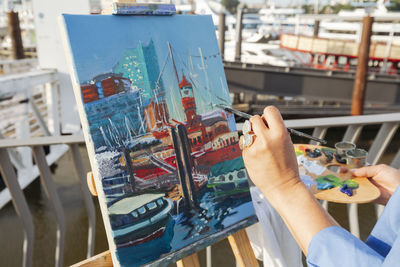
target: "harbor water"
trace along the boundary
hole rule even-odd
[[[196,241],[217,231],[220,231],[231,225],[234,222],[252,216],[254,213],[253,207],[250,201],[250,197],[247,193],[243,198],[238,197],[230,198],[226,198],[215,205],[215,196],[210,192],[205,192],[199,202],[204,205],[195,210],[191,210],[174,215],[162,236],[145,243],[135,246],[127,247],[119,249],[117,254],[121,259],[121,265],[126,266],[137,266],[144,259],[152,257],[154,260],[167,253],[178,250],[191,244]],[[232,222],[229,216],[238,214],[242,217],[235,216]],[[188,233],[183,235],[179,233]]]

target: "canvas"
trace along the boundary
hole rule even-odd
[[[153,16],[63,15],[63,26],[67,51],[76,96],[95,180],[114,264],[125,266],[137,266],[149,263],[164,266],[207,246],[254,222],[254,212],[249,193],[248,178],[241,156],[234,116],[214,106],[217,104],[230,105],[230,98],[211,16]]]

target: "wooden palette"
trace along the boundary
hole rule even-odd
[[[316,198],[338,203],[368,203],[377,199],[380,195],[380,190],[376,187],[366,178],[355,177],[351,175],[350,171],[344,172],[345,173],[339,171],[342,166],[342,170],[350,169],[346,164],[342,164],[336,161],[335,156],[330,162],[324,153],[320,156],[315,158],[309,157],[305,152],[306,148],[313,151],[317,148],[322,151],[323,149],[335,153],[335,149],[327,147],[304,144],[295,144],[294,146],[297,156],[303,155],[304,164],[299,163],[299,169],[302,177],[310,177],[314,183],[308,185],[308,186]],[[351,179],[357,182],[360,186],[356,189],[353,189],[353,195],[349,196],[341,192],[339,187],[335,187],[331,189],[323,190],[317,189],[316,180],[320,176],[333,175],[339,178],[341,182]],[[337,168],[337,172],[333,170]]]

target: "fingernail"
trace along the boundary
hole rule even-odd
[[[350,172],[354,172],[358,170],[357,168],[353,169],[350,169]]]

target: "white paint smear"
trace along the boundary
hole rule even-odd
[[[302,155],[299,155],[297,158],[298,164],[303,166],[309,173],[312,173],[316,175],[321,175],[326,169],[325,167],[319,164],[315,161],[312,161]]]

